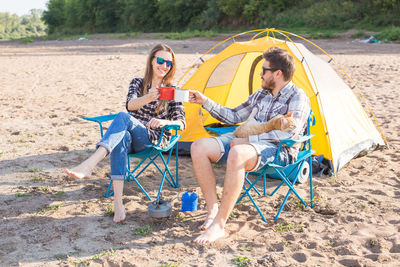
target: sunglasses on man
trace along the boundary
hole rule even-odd
[[[274,72],[280,69],[274,68],[268,68],[262,67],[262,70],[263,76],[267,70],[268,71]]]
[[[173,66],[173,62],[172,61],[163,59],[164,58],[154,56],[155,59],[156,57],[156,60],[157,64],[162,65],[165,63],[166,63],[167,67],[171,67]]]

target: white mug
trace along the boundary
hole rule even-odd
[[[188,102],[189,100],[189,90],[177,89],[176,87],[175,91],[174,100],[178,102]]]

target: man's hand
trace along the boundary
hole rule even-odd
[[[167,125],[169,125],[170,121],[168,120],[159,119],[155,118],[152,118],[147,124],[147,128],[152,129],[161,128]]]
[[[230,148],[231,148],[236,145],[245,144],[249,144],[249,140],[247,136],[246,138],[236,138],[232,139],[231,143],[230,144]]]
[[[199,92],[194,90],[190,90],[189,93],[189,101],[190,103],[194,103],[202,105],[207,101],[207,97],[202,94]]]

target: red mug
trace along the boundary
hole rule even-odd
[[[174,100],[174,94],[175,88],[171,87],[161,87],[156,89],[159,90],[160,93],[159,98],[161,100]]]

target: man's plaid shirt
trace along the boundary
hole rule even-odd
[[[208,98],[203,107],[214,117],[223,123],[232,124],[236,124],[245,121],[255,107],[258,108],[258,112],[255,117],[255,120],[259,122],[265,122],[279,115],[284,115],[293,110],[293,117],[296,123],[296,128],[289,132],[284,132],[279,130],[275,130],[257,135],[248,136],[250,143],[264,140],[273,143],[278,144],[280,140],[299,137],[303,135],[306,125],[307,119],[310,113],[310,102],[303,90],[297,88],[297,87],[293,82],[289,82],[279,93],[277,97],[274,97],[269,90],[260,89],[249,97],[247,101],[237,107],[232,109],[224,107]],[[289,153],[293,158],[297,158],[298,147],[289,148]]]
[[[183,124],[185,129],[186,125],[184,107],[182,102],[169,101],[168,105],[166,110],[161,109],[157,115],[156,110],[159,103],[159,100],[154,101],[147,104],[137,110],[129,111],[128,108],[128,102],[132,99],[138,98],[142,94],[140,94],[143,81],[143,78],[135,78],[130,82],[129,90],[126,101],[126,108],[130,114],[140,121],[143,125],[147,127],[147,123],[153,118],[163,119],[172,121],[176,120],[180,120]],[[159,142],[161,133],[161,127],[156,129],[148,129],[148,133],[150,141],[154,144],[156,144]],[[171,138],[171,131],[164,131],[163,140],[160,146],[164,148],[167,147]]]

